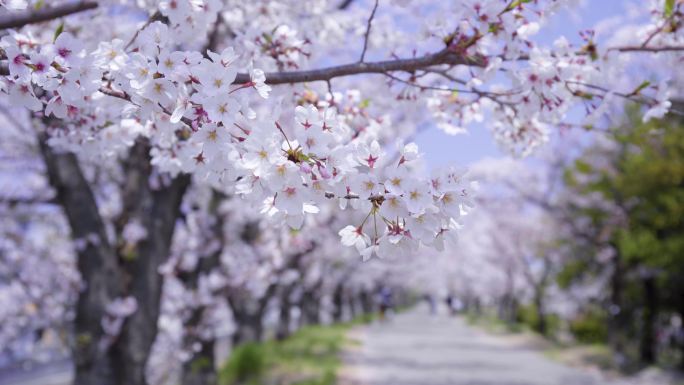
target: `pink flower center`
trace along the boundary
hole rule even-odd
[[[70,55],[72,51],[67,48],[63,47],[58,49],[58,55],[64,58],[66,58]]]

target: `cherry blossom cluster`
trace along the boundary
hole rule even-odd
[[[223,6],[222,2],[218,0],[204,0],[200,1],[182,0],[162,0],[158,2],[158,9],[160,13],[168,19],[169,32],[172,34],[164,37],[172,36],[176,42],[181,42],[192,41],[204,37],[209,29],[216,21],[218,13]]]
[[[423,102],[439,127],[448,134],[462,133],[486,120],[497,142],[505,149],[515,154],[528,155],[547,141],[554,127],[572,127],[593,128],[606,113],[618,108],[625,99],[645,106],[644,120],[661,117],[670,110],[672,98],[676,96],[676,84],[681,80],[665,72],[644,74],[643,68],[668,68],[681,59],[683,47],[681,33],[681,3],[654,0],[634,10],[640,19],[632,20],[617,32],[605,30],[603,35],[594,30],[580,31],[579,38],[559,37],[550,45],[539,45],[537,35],[545,25],[554,21],[555,14],[573,2],[560,1],[516,2],[474,0],[434,6],[434,17],[439,21],[426,26],[424,33],[428,44],[447,43],[447,49],[482,61],[468,68],[457,66],[435,66],[404,76],[389,75],[389,83],[399,89],[396,99]],[[577,121],[569,118],[572,111],[584,111],[584,119]],[[609,40],[603,36],[610,32]]]
[[[80,285],[80,279],[71,245],[67,236],[64,232],[66,225],[61,217],[52,210],[44,208],[32,209],[24,207],[10,208],[4,205],[0,210],[0,283],[0,356],[0,365],[4,364],[8,358],[23,359],[36,354],[44,343],[40,338],[58,335],[63,331],[65,321],[74,316],[70,306],[75,303]]]
[[[257,116],[247,97],[237,98],[249,88],[262,98],[268,98],[270,89],[261,70],[249,68],[251,81],[236,85],[239,57],[231,47],[219,53],[207,52],[205,57],[197,51],[171,51],[170,31],[186,10],[161,7],[171,22],[171,27],[159,21],[152,22],[139,32],[129,44],[119,39],[102,42],[92,52],[69,32],[60,33],[53,41],[41,45],[29,36],[13,33],[1,40],[10,69],[5,85],[12,103],[62,120],[66,123],[52,128],[50,143],[81,154],[98,156],[121,153],[141,134],[151,142],[152,163],[161,171],[176,174],[180,172],[192,173],[199,180],[239,194],[264,206],[263,211],[272,217],[281,218],[294,228],[302,227],[305,214],[318,212],[320,205],[332,199],[341,200],[341,206],[363,209],[369,215],[357,227],[360,238],[352,243],[368,258],[375,250],[380,256],[400,249],[413,250],[420,243],[439,246],[447,234],[453,235],[463,202],[469,195],[469,183],[458,174],[446,173],[432,180],[415,178],[411,171],[419,152],[414,144],[403,147],[394,165],[368,130],[362,136],[347,125],[360,111],[349,108],[340,119],[335,107],[329,103],[318,108],[312,105],[297,106],[293,125]],[[116,114],[130,116],[117,124]],[[361,230],[372,226],[373,230],[368,237]],[[110,102],[119,103],[119,108],[111,108]],[[351,242],[343,236],[345,245]]]

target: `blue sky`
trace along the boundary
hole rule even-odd
[[[433,126],[425,130],[416,137],[416,142],[424,153],[428,168],[433,168],[451,164],[468,166],[486,157],[502,157],[507,155],[498,148],[491,134],[485,125],[471,126],[469,134],[450,136]],[[623,14],[627,5],[634,2],[630,0],[586,0],[572,12],[564,12],[555,16],[542,30],[538,37],[537,41],[544,45],[551,44],[558,36],[565,35],[570,41],[575,42],[579,39],[578,31],[590,28],[606,18]]]

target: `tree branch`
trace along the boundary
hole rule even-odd
[[[636,46],[625,46],[621,47],[610,48],[609,50],[615,50],[621,52],[671,52],[684,51],[684,46],[662,46],[658,47]]]
[[[487,64],[483,56],[468,56],[445,49],[436,53],[415,58],[390,60],[366,63],[356,63],[311,70],[266,73],[266,83],[271,85],[317,81],[326,81],[334,78],[354,75],[375,73],[382,74],[389,72],[401,71],[410,72],[441,64],[458,65],[463,65],[483,67]],[[244,73],[237,76],[235,83],[246,83],[250,81],[249,75]]]
[[[0,16],[0,30],[12,28],[19,28],[29,24],[34,24],[59,18],[65,16],[93,9],[98,7],[98,3],[94,1],[80,1],[75,3],[43,8],[36,10],[32,10],[5,14]]]
[[[0,205],[16,206],[19,205],[37,205],[44,204],[53,205],[59,203],[56,198],[32,197],[0,197]]]

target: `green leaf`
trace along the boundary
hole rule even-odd
[[[632,96],[638,95],[642,90],[651,85],[651,82],[649,81],[643,81],[639,86],[632,91],[629,95]]]
[[[509,5],[506,9],[506,11],[510,11],[519,6],[522,4],[528,3],[532,1],[530,0],[516,0],[509,4]]]
[[[488,32],[492,33],[496,35],[499,31],[501,26],[499,23],[490,23],[489,25]]]
[[[667,18],[671,17],[674,11],[675,1],[676,0],[665,0],[664,11],[664,16]]]
[[[34,8],[35,10],[39,10],[45,5],[45,1],[43,0],[39,0],[39,1],[35,3]]]
[[[577,171],[578,172],[582,174],[587,174],[591,172],[593,168],[590,164],[582,160],[576,160],[575,163],[575,167]]]
[[[53,41],[54,42],[64,30],[64,22],[62,22],[57,28],[54,34]]]

